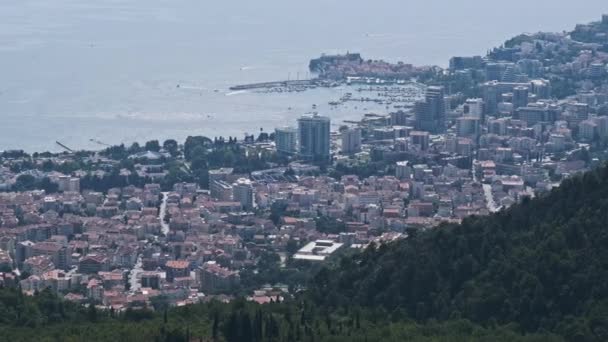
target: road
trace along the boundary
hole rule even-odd
[[[492,193],[492,189],[490,184],[482,184],[483,189],[486,201],[487,209],[492,213],[498,212],[500,209],[494,200]]]
[[[499,208],[494,200],[492,193],[492,189],[490,184],[483,184],[482,182],[482,186],[485,198],[486,204],[487,209],[492,213],[498,212],[501,209]],[[477,177],[474,166],[476,162],[475,158],[472,163],[473,166],[471,170],[472,176],[474,182],[480,182]]]
[[[166,213],[166,209],[168,196],[168,192],[163,192],[162,195],[162,200],[160,206],[159,214],[159,218],[161,226],[161,232],[166,236],[169,232],[169,227],[168,223],[165,222],[164,219]]]
[[[142,263],[142,258],[141,254],[140,254],[135,265],[129,274],[130,291],[134,292],[142,286],[138,280],[140,273],[143,272]],[[168,192],[163,192],[162,200],[160,206],[158,217],[161,225],[161,232],[163,235],[167,235],[169,231],[169,226],[164,220],[165,215],[166,211],[167,199]]]
[[[130,272],[129,276],[130,292],[134,292],[140,288],[140,284],[138,281],[138,277],[141,272],[143,272],[142,263],[142,259],[141,255],[139,255],[136,263],[132,270]]]
[[[533,188],[529,186],[526,186],[525,190],[528,195],[529,195],[531,199],[535,198],[535,192]]]

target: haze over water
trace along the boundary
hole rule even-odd
[[[571,30],[575,24],[599,19],[602,13],[608,13],[608,3],[604,0],[586,0],[582,2],[513,0],[505,2],[477,0],[452,1],[356,0],[311,0],[305,1],[261,0],[257,1],[149,0],[1,0],[0,5],[0,150],[18,148],[30,151],[58,150],[54,142],[58,140],[73,148],[101,148],[89,139],[113,143],[173,138],[183,141],[187,135],[236,136],[294,123],[296,118],[318,103],[318,111],[331,117],[334,123],[347,119],[359,119],[366,110],[352,107],[330,110],[326,102],[340,98],[346,89],[317,89],[301,93],[261,94],[228,91],[229,86],[243,83],[307,77],[308,60],[323,53],[361,52],[364,58],[379,58],[416,64],[436,64],[445,66],[450,56],[484,54],[490,48],[521,32]],[[368,107],[380,113],[385,109]]]

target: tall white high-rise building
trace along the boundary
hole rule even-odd
[[[528,105],[529,97],[529,88],[524,86],[518,86],[513,88],[513,97],[512,104],[513,102],[513,107],[515,110],[519,108],[524,107]]]
[[[252,209],[254,204],[253,195],[253,185],[250,179],[244,178],[240,178],[232,185],[233,195],[233,200],[240,202],[243,209],[248,210]]]
[[[433,133],[440,133],[445,131],[446,127],[446,102],[444,98],[444,87],[431,86],[426,89],[425,101],[420,101],[415,104],[415,110],[416,128],[420,130],[427,131]]]
[[[275,129],[275,141],[277,152],[287,154],[293,154],[297,152],[297,129],[290,127],[284,127]]]
[[[484,109],[484,104],[483,99],[479,98],[475,98],[471,99],[467,99],[465,103],[465,113],[467,116],[474,117],[479,119],[483,119]]]
[[[341,134],[342,150],[342,154],[350,154],[357,153],[361,151],[361,128],[349,128],[341,132],[343,133]]]
[[[456,123],[456,129],[458,137],[468,137],[470,136],[475,137],[479,136],[481,132],[480,127],[480,119],[476,117],[468,116],[457,118]]]
[[[316,115],[303,115],[298,121],[299,145],[299,149],[300,157],[310,160],[321,161],[328,161],[330,158],[330,119],[327,117]]]
[[[579,137],[583,140],[587,141],[591,141],[595,139],[598,135],[598,126],[594,121],[594,120],[589,119],[582,121],[579,125]]]
[[[400,161],[396,163],[396,167],[395,174],[396,178],[401,180],[405,179],[409,179],[411,178],[412,170],[411,166],[410,166],[408,161]]]
[[[594,118],[594,121],[597,125],[598,130],[598,134],[600,138],[604,138],[608,136],[608,116],[601,116]]]

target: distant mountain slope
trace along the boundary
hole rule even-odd
[[[542,331],[553,331],[573,341],[608,341],[608,168],[605,167],[565,181],[561,187],[537,199],[527,201],[489,217],[475,217],[467,219],[460,225],[448,225],[412,235],[409,239],[367,251],[353,259],[344,260],[338,269],[323,270],[317,276],[310,293],[319,303],[335,307],[355,303],[365,306],[379,307],[396,317],[412,317],[419,320],[436,319],[442,320],[460,317],[484,324],[502,324],[517,323],[525,332]]]

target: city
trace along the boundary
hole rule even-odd
[[[162,309],[212,301],[229,302],[241,297],[258,304],[283,302],[301,292],[319,269],[372,247],[409,239],[413,235],[506,210],[512,206],[549,193],[567,179],[601,166],[608,157],[608,14],[595,23],[579,25],[570,33],[541,33],[521,35],[492,50],[486,56],[452,57],[449,68],[422,73],[410,81],[425,85],[418,101],[401,106],[387,115],[369,113],[359,121],[334,123],[326,113],[304,113],[293,125],[240,140],[236,138],[191,136],[183,144],[172,140],[109,147],[100,151],[74,151],[64,145],[65,153],[27,153],[18,150],[2,151],[0,162],[0,283],[32,296],[47,289],[66,300],[117,312],[129,309]],[[339,78],[368,77],[355,71],[340,71]]]

